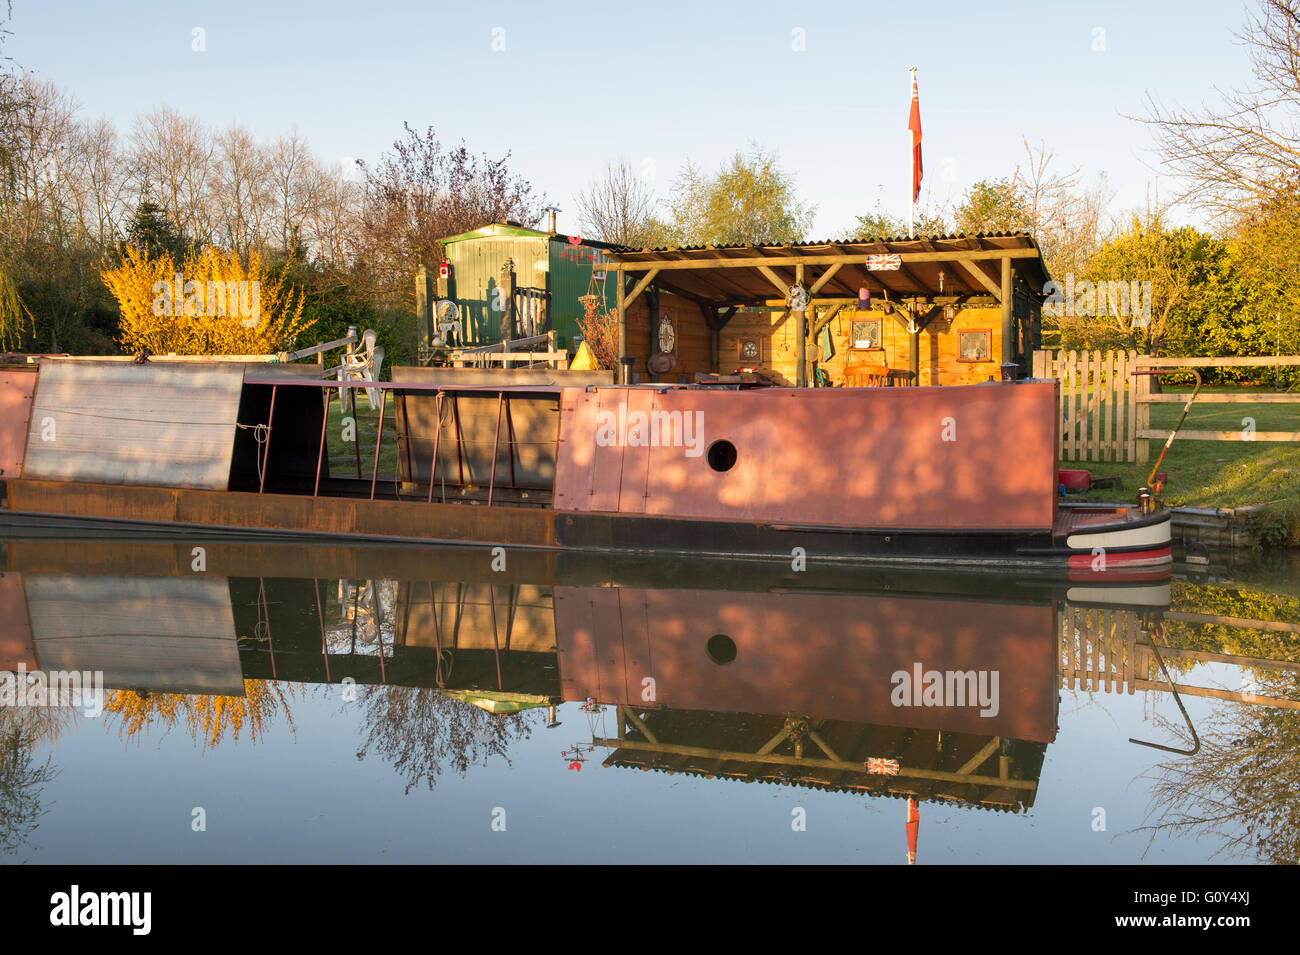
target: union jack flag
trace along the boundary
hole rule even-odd
[[[866,258],[866,266],[869,271],[890,271],[899,270],[901,266],[901,256],[898,254],[869,254]]]
[[[898,761],[890,758],[868,758],[864,765],[869,774],[890,775],[898,775],[900,768]]]

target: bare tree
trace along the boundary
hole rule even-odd
[[[315,189],[316,184],[314,161],[308,144],[295,127],[288,135],[279,137],[270,147],[268,165],[268,184],[277,240],[281,248],[287,251],[303,244],[302,230],[316,202]]]
[[[207,212],[215,149],[210,131],[194,116],[181,114],[169,106],[162,106],[137,118],[131,137],[132,176],[137,198],[143,199],[153,195],[171,218],[188,236],[197,241],[209,241],[213,235]]]
[[[1256,81],[1251,86],[1229,91],[1218,91],[1219,103],[1195,108],[1167,107],[1148,97],[1148,115],[1140,119],[1153,127],[1164,165],[1180,177],[1183,187],[1177,198],[1198,204],[1214,215],[1235,217],[1244,207],[1266,205],[1274,197],[1300,185],[1300,41],[1300,4],[1293,0],[1260,0],[1258,10],[1249,18],[1243,32],[1237,35],[1248,47]]]
[[[509,153],[497,160],[471,153],[463,142],[449,149],[439,141],[432,126],[421,133],[405,123],[405,136],[394,142],[393,149],[374,166],[358,163],[365,177],[362,231],[363,254],[372,278],[372,293],[404,304],[410,296],[410,279],[419,263],[432,264],[441,258],[441,238],[509,218],[529,227],[540,221],[543,199],[534,196],[531,184],[509,170]]]
[[[645,177],[638,175],[627,158],[608,162],[603,173],[577,199],[579,225],[584,235],[615,244],[637,248],[656,244],[662,233],[662,226],[656,218],[657,203],[652,185]]]
[[[211,178],[208,184],[206,205],[214,234],[225,246],[245,255],[252,249],[261,247],[265,237],[263,226],[271,203],[268,175],[270,167],[269,158],[247,129],[234,125],[216,138],[216,146]]]
[[[358,237],[361,230],[362,186],[344,170],[314,162],[310,170],[308,191],[312,198],[304,220],[317,258],[323,264],[337,268],[349,268],[355,263],[358,252]]]

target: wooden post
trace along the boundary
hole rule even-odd
[[[1150,429],[1150,404],[1145,401],[1151,394],[1151,377],[1146,375],[1140,375],[1132,378],[1134,397],[1134,401],[1136,405],[1136,428],[1135,435],[1140,431]],[[1149,460],[1150,452],[1150,438],[1137,438],[1136,443],[1136,459],[1138,463],[1146,464]]]
[[[908,331],[909,341],[909,371],[912,376],[912,382],[914,386],[920,386],[919,341],[919,327],[917,323],[915,314],[910,314]],[[932,385],[939,383],[931,380]]]
[[[1001,261],[1001,289],[1000,294],[1002,341],[1002,364],[1016,363],[1017,342],[1014,325],[1011,262],[1010,258],[1004,257]]]
[[[657,288],[651,288],[646,291],[646,305],[648,313],[647,348],[646,354],[647,362],[647,381],[651,380],[651,373],[648,364],[648,359],[658,351],[659,294]],[[658,380],[658,375],[654,375],[654,380]]]
[[[417,268],[416,283],[417,354],[418,362],[423,364],[431,349],[433,330],[433,300],[432,277],[427,267],[422,264]]]
[[[616,271],[616,311],[618,326],[616,359],[620,359],[627,354],[627,333],[626,310],[625,302],[626,298],[625,277],[623,271]]]
[[[1127,418],[1128,436],[1128,455],[1127,460],[1131,462],[1136,460],[1137,449],[1136,434],[1136,383],[1138,379],[1133,378],[1132,373],[1136,366],[1136,350],[1127,351],[1126,382],[1128,393]]]
[[[807,359],[806,355],[807,343],[807,328],[806,307],[795,312],[796,326],[796,387],[807,387]],[[802,286],[804,277],[804,268],[803,264],[797,264],[795,271],[795,280],[797,285]]]

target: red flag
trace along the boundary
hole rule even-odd
[[[911,102],[908,127],[911,132],[911,139],[913,156],[912,161],[912,175],[913,203],[918,199],[923,175],[921,146],[922,136],[919,106],[919,96],[915,69],[912,69],[912,78]]]

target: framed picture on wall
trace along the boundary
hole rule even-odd
[[[858,349],[878,349],[882,347],[881,328],[881,320],[853,320],[851,324],[851,347]]]
[[[965,362],[984,362],[991,361],[991,329],[962,331],[958,332],[958,361]]]
[[[762,357],[761,339],[754,337],[742,337],[738,339],[738,359],[743,362],[760,362]]]

